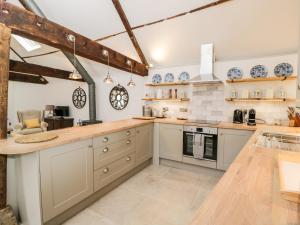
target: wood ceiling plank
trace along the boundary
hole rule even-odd
[[[134,47],[140,58],[142,63],[148,66],[148,63],[144,54],[143,53],[141,48],[133,32],[129,22],[125,13],[119,1],[120,0],[112,0],[113,4],[114,4],[115,8],[118,13],[123,24],[129,36]]]
[[[0,22],[11,28],[13,33],[48,45],[71,53],[73,52],[73,44],[67,40],[66,36],[70,34],[76,36],[76,55],[98,62],[103,64],[107,64],[107,57],[102,54],[103,50],[109,51],[110,59],[110,65],[113,67],[124,71],[131,72],[130,65],[126,64],[127,60],[133,61],[133,73],[143,76],[148,76],[148,70],[146,65],[138,62],[96,42],[60,25],[44,18],[38,16],[29,11],[20,8],[10,3],[4,2],[0,14]]]

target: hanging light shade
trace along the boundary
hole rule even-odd
[[[76,69],[76,55],[75,57],[76,49],[76,40],[75,36],[70,34],[70,35],[67,36],[67,39],[71,42],[73,42],[73,64],[74,68],[73,72],[69,74],[69,79],[77,80],[82,79],[82,77]]]
[[[82,79],[82,77],[78,72],[75,68],[71,74],[70,72],[69,79],[72,79],[77,80]]]
[[[107,68],[108,72],[107,70],[107,75],[103,81],[104,83],[108,84],[112,84],[113,82],[113,81],[110,75],[110,62],[109,53],[106,49],[104,52],[103,50],[103,55],[107,56],[108,61],[107,62]]]
[[[132,62],[130,61],[126,63],[129,64],[131,67],[131,78],[127,85],[129,87],[135,87],[136,85],[134,81],[133,82],[132,70],[133,72],[132,66]]]

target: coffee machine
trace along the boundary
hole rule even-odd
[[[251,126],[255,126],[256,124],[256,113],[255,109],[250,109],[248,115],[248,120],[247,125]]]
[[[244,123],[245,117],[246,113],[247,115],[247,110],[236,109],[235,111],[234,109],[233,122],[234,123],[240,124]]]

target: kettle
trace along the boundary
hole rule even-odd
[[[245,111],[239,109],[235,109],[237,110],[234,110],[233,121],[233,123],[237,123],[240,124],[244,123],[244,119]]]

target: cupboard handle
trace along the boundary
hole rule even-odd
[[[93,148],[93,145],[89,145],[88,148]]]
[[[126,159],[126,161],[131,161],[131,157],[129,155]]]
[[[105,137],[103,140],[104,144],[105,143],[109,141],[108,137]]]
[[[103,173],[108,173],[109,172],[109,168],[107,167],[103,169]]]
[[[132,133],[129,131],[127,131],[126,134],[128,136]]]
[[[109,151],[109,148],[107,147],[103,149],[103,152],[106,153]]]
[[[132,141],[128,140],[127,139],[126,144],[131,144],[131,142]]]

